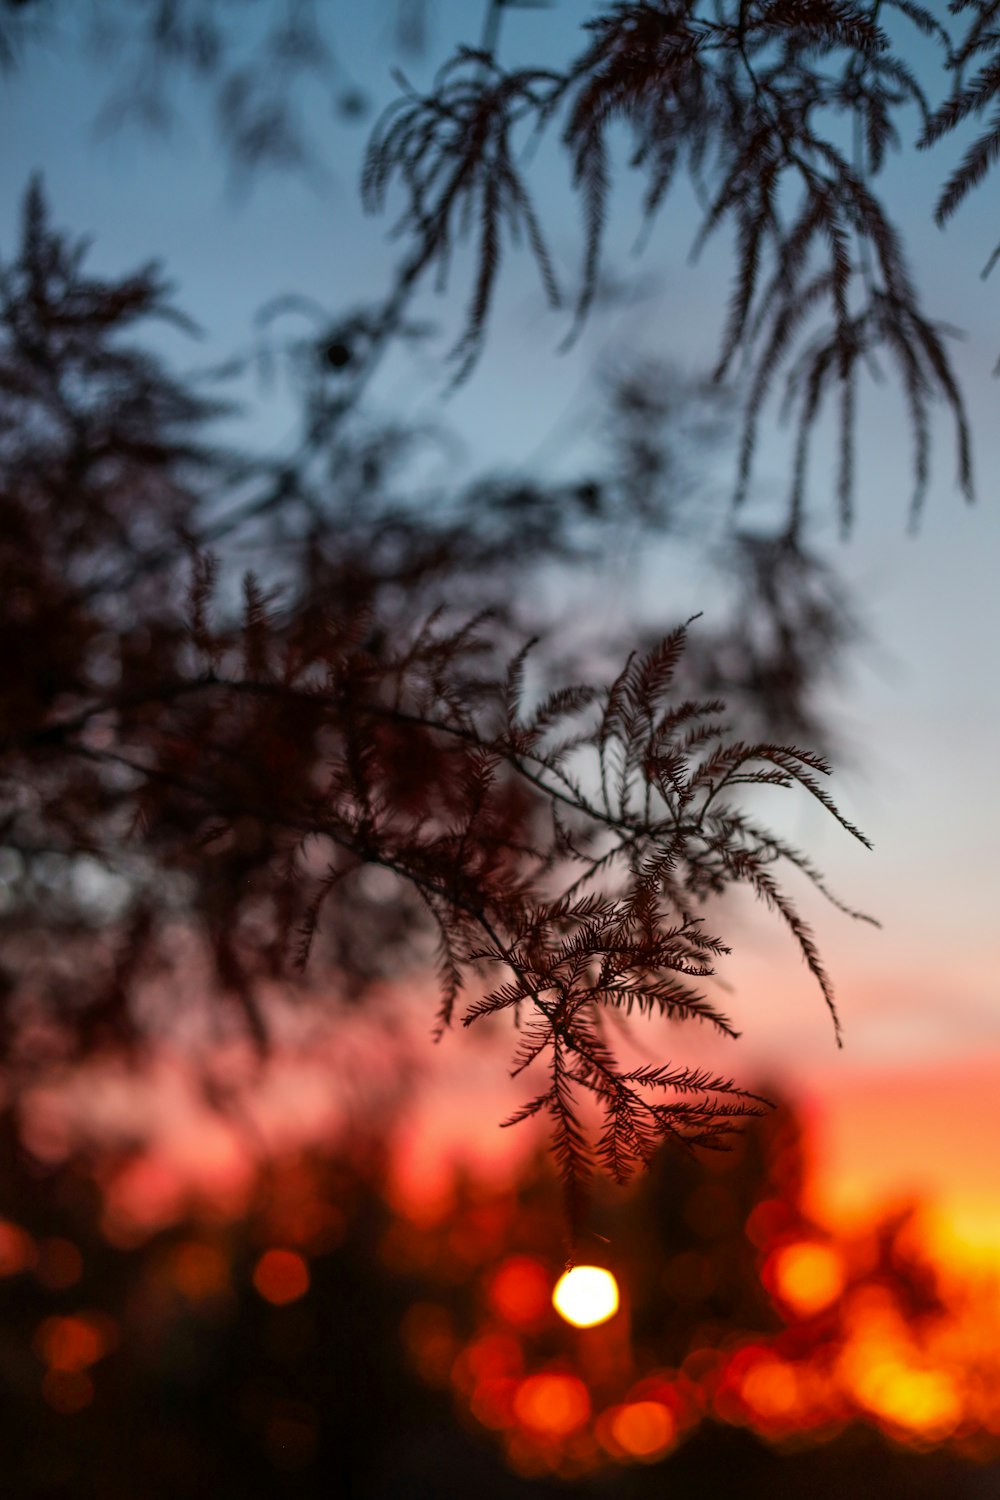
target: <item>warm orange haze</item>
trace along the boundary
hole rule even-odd
[[[18,1317],[39,1398],[61,1423],[81,1422],[108,1401],[132,1361],[160,1360],[159,1345],[186,1323],[223,1326],[253,1301],[292,1321],[279,1338],[319,1349],[334,1332],[330,1279],[369,1219],[368,1193],[384,1203],[367,1257],[398,1307],[388,1333],[404,1369],[502,1454],[508,1468],[524,1479],[556,1474],[568,1480],[616,1465],[656,1465],[714,1426],[750,1432],[778,1451],[824,1445],[855,1429],[875,1432],[901,1451],[949,1453],[978,1464],[1000,1456],[1000,1285],[995,1228],[984,1215],[978,1242],[970,1227],[975,1173],[918,1177],[919,1155],[905,1156],[890,1121],[907,1117],[906,1093],[897,1080],[879,1133],[863,1102],[884,1095],[888,1085],[869,1078],[793,1117],[783,1113],[752,1125],[731,1151],[697,1160],[668,1152],[647,1180],[597,1195],[593,1234],[566,1269],[566,1224],[548,1168],[520,1153],[490,1157],[490,1134],[459,1137],[415,1178],[410,1124],[397,1134],[411,1149],[341,1160],[287,1141],[272,1170],[234,1143],[228,1176],[188,1177],[169,1144],[103,1178],[104,1230],[124,1257],[132,1292],[95,1294],[94,1267],[107,1251],[60,1210],[46,1235],[27,1228],[8,1208],[0,1228],[0,1288],[36,1313]],[[319,1437],[315,1412],[281,1407],[262,1419],[273,1462],[292,1473],[311,1466]],[[173,1183],[173,1192],[148,1193],[159,1172]],[[957,1153],[969,1116],[956,1117]],[[51,1160],[54,1186],[68,1169]]]
[[[836,1201],[836,1185],[798,1177],[814,1142],[781,1137],[771,1148],[768,1189],[743,1219],[738,1203],[741,1149],[712,1163],[675,1204],[692,1247],[647,1258],[624,1238],[612,1246],[618,1256],[623,1310],[599,1326],[583,1326],[555,1352],[541,1289],[558,1272],[551,1259],[518,1254],[495,1261],[487,1249],[503,1225],[518,1243],[531,1230],[519,1225],[508,1195],[469,1183],[424,1223],[397,1230],[390,1253],[394,1264],[435,1268],[440,1292],[408,1323],[408,1349],[425,1380],[449,1386],[478,1422],[501,1435],[518,1472],[571,1474],[609,1462],[649,1462],[662,1457],[704,1420],[748,1427],[775,1444],[826,1443],[854,1423],[873,1425],[898,1444],[922,1450],[944,1445],[984,1460],[1000,1452],[1000,1274],[984,1240],[978,1263],[949,1253],[947,1238],[924,1204],[869,1198],[867,1219],[817,1221],[804,1212],[805,1201]],[[723,1296],[737,1256],[743,1255],[775,1320],[766,1333],[711,1314],[714,1297]],[[483,1277],[482,1314],[464,1340],[448,1308],[454,1285]],[[650,1301],[665,1310],[664,1330],[688,1318],[689,1342],[678,1361],[657,1360],[657,1335],[649,1320]],[[648,1240],[639,1220],[631,1228]]]

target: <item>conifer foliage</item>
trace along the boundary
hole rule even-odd
[[[463,243],[472,246],[472,279],[463,331],[452,351],[452,380],[467,380],[480,356],[506,251],[525,242],[550,302],[576,308],[570,338],[595,301],[615,180],[626,165],[643,175],[645,236],[686,175],[703,209],[692,252],[727,231],[735,254],[729,303],[714,370],[718,379],[738,377],[744,412],[734,492],[743,501],[751,483],[760,424],[769,400],[794,428],[787,509],[789,531],[801,531],[810,442],[827,409],[838,432],[834,499],[842,531],[853,515],[858,400],[863,379],[891,367],[909,415],[913,437],[911,515],[917,521],[926,497],[934,406],[943,405],[954,425],[957,484],[971,498],[973,469],[966,411],[948,349],[953,329],[925,312],[898,227],[876,186],[890,154],[910,144],[925,149],[994,110],[940,190],[935,217],[943,226],[990,170],[998,153],[996,5],[990,0],[955,0],[945,9],[906,0],[615,0],[582,24],[564,62],[545,68],[501,64],[503,16],[535,0],[487,0],[480,46],[458,45],[424,93],[398,74],[403,92],[370,134],[362,191],[370,209],[392,208],[405,248],[395,286],[373,321],[378,330],[397,329],[401,309],[430,276],[446,287]],[[133,8],[95,5],[89,37],[116,60],[115,86],[103,123],[141,122],[162,129],[177,113],[170,94],[180,76],[213,90],[218,130],[237,169],[317,167],[299,99],[309,81],[327,92],[335,114],[354,122],[367,112],[367,98],[352,84],[346,28],[313,0],[261,0],[237,23],[222,0],[139,0]],[[561,146],[582,217],[582,274],[563,273],[549,243],[552,228],[534,202],[531,163],[536,138],[549,134]],[[8,2],[0,27],[0,61],[21,63],[45,31],[81,23],[57,0],[41,15]],[[403,51],[419,50],[431,4],[399,0],[396,31]]]
[[[270,1042],[269,989],[299,972],[305,985],[366,990],[376,951],[387,975],[436,957],[442,991],[436,1029],[509,1014],[518,1033],[513,1067],[548,1079],[517,1118],[545,1112],[574,1205],[596,1158],[621,1180],[666,1136],[710,1146],[761,1103],[729,1081],[675,1063],[631,1069],[617,1062],[609,1024],[616,1014],[694,1019],[735,1034],[703,988],[725,946],[705,923],[705,903],[733,886],[745,886],[787,925],[837,1022],[831,986],[809,929],[778,881],[783,866],[821,883],[808,861],[737,806],[741,785],[803,789],[860,839],[824,791],[825,762],[803,750],[731,737],[721,702],[683,698],[673,689],[687,627],[629,660],[613,681],[527,691],[531,644],[519,647],[509,610],[469,616],[460,589],[497,555],[479,532],[394,533],[385,523],[355,540],[333,517],[327,537],[314,525],[292,539],[293,572],[267,582],[247,571],[235,598],[232,568],[202,540],[232,541],[224,525],[204,521],[205,490],[262,486],[263,499],[236,505],[244,523],[273,507],[272,477],[205,443],[199,434],[220,406],[187,390],[126,339],[140,317],[176,317],[155,268],[113,283],[86,276],[82,250],[50,227],[39,184],[28,193],[20,258],[2,268],[3,496],[4,735],[0,747],[6,993],[2,1042],[9,1076],[121,1045],[142,1049],[166,1024],[149,999],[159,986],[185,988],[205,962],[197,1009],[238,1016],[261,1050]],[[605,1121],[591,1142],[579,1098],[596,1099]],[[287,523],[294,477],[282,470]]]
[[[631,142],[631,165],[645,177],[644,215],[648,226],[663,207],[680,173],[687,170],[704,208],[694,252],[728,225],[736,263],[715,374],[721,380],[739,365],[746,393],[735,496],[742,502],[749,486],[762,409],[780,382],[783,410],[796,426],[789,501],[789,530],[795,535],[801,523],[810,439],[825,402],[836,403],[839,456],[836,497],[842,531],[852,520],[858,379],[881,355],[895,366],[914,432],[912,514],[918,518],[928,482],[930,410],[935,399],[949,407],[955,423],[958,483],[970,498],[973,483],[968,424],[945,341],[946,331],[924,314],[898,230],[870,184],[901,137],[897,116],[910,105],[923,122],[922,144],[929,144],[992,97],[990,68],[933,116],[919,80],[884,28],[893,14],[951,51],[947,35],[931,10],[904,0],[866,6],[831,1],[735,0],[707,7],[687,0],[643,0],[616,4],[584,26],[589,41],[561,72],[502,71],[491,54],[460,49],[425,97],[411,93],[385,116],[371,140],[365,182],[369,203],[379,208],[396,179],[408,205],[401,224],[416,246],[399,283],[405,287],[437,261],[445,271],[456,237],[475,236],[475,287],[462,340],[456,379],[467,377],[482,342],[506,236],[524,231],[551,301],[559,296],[544,233],[510,146],[511,133],[526,120],[540,133],[559,121],[583,218],[583,275],[575,306],[578,324],[595,299],[614,174],[613,132],[622,126]],[[979,139],[941,197],[939,218],[947,218],[996,154],[995,132]],[[958,58],[984,51],[992,35],[980,14]]]
[[[826,402],[836,408],[839,520],[852,525],[858,379],[882,360],[895,368],[912,423],[914,516],[927,492],[933,403],[944,402],[955,425],[959,485],[972,494],[970,435],[943,328],[924,312],[899,233],[872,184],[914,110],[926,146],[996,104],[996,4],[955,3],[967,34],[956,42],[933,11],[908,0],[861,5],[842,0],[621,0],[594,17],[565,67],[505,69],[499,58],[500,0],[492,0],[481,47],[460,47],[425,93],[409,86],[373,129],[362,182],[370,209],[394,208],[403,251],[385,299],[331,318],[294,296],[276,300],[260,317],[261,348],[284,315],[318,317],[318,330],[284,345],[302,408],[301,444],[291,458],[236,454],[207,436],[228,408],[204,385],[177,377],[136,336],[150,318],[190,331],[155,265],[115,281],[89,275],[84,247],[52,228],[39,182],[27,193],[20,252],[0,266],[0,711],[0,1056],[11,1081],[104,1049],[144,1049],[186,1005],[218,1037],[240,1025],[262,1052],[271,1044],[276,994],[290,986],[317,1006],[438,965],[437,1027],[510,1022],[528,1100],[508,1123],[546,1116],[574,1216],[597,1164],[622,1181],[667,1138],[712,1147],[764,1103],[732,1081],[672,1059],[636,1068],[618,1058],[618,1029],[629,1017],[695,1020],[735,1036],[710,987],[725,942],[714,926],[718,898],[743,887],[788,930],[840,1031],[830,977],[785,879],[800,876],[829,895],[815,866],[740,802],[746,786],[809,796],[864,844],[826,791],[827,761],[771,728],[809,728],[808,691],[822,657],[848,638],[831,585],[804,542],[810,443]],[[687,625],[633,652],[615,675],[582,661],[575,685],[521,602],[542,567],[575,562],[623,516],[670,528],[678,500],[650,372],[614,391],[612,463],[579,481],[479,479],[416,511],[394,488],[416,437],[365,415],[363,393],[387,347],[425,337],[411,303],[431,275],[445,286],[472,242],[472,283],[451,376],[469,380],[482,353],[505,252],[523,241],[571,339],[596,303],[620,135],[645,181],[644,217],[651,224],[685,171],[704,206],[697,244],[728,228],[736,259],[714,377],[735,381],[742,401],[736,499],[746,498],[765,404],[776,393],[795,429],[787,516],[778,534],[734,533],[744,614],[727,634]],[[298,156],[279,102],[247,115],[256,83],[233,89],[214,0],[162,0],[151,37],[160,51],[224,82],[237,155],[266,155],[270,119],[285,162]],[[561,143],[582,211],[582,275],[565,277],[533,198],[526,141],[550,131]],[[937,215],[947,220],[993,164],[1000,139],[994,119],[944,186]],[[898,48],[900,27],[937,46],[955,82],[949,100],[932,103]],[[300,19],[281,33],[290,77],[306,67],[320,12],[282,6]],[[5,61],[28,56],[30,33],[7,14],[0,29]],[[734,683],[750,698],[730,724],[719,689]]]

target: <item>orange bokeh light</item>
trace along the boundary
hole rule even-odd
[[[493,1277],[489,1289],[489,1303],[497,1314],[508,1322],[517,1325],[528,1325],[538,1322],[548,1311],[550,1304],[549,1276],[544,1266],[537,1260],[524,1256],[515,1256],[504,1261]]]
[[[934,1440],[940,1440],[952,1432],[961,1418],[961,1403],[954,1383],[945,1372],[931,1369],[913,1368],[901,1362],[887,1361],[870,1370],[860,1385],[858,1394],[873,1413],[883,1418],[890,1424]]]
[[[769,1262],[768,1271],[781,1301],[797,1316],[806,1318],[821,1312],[835,1302],[844,1290],[845,1272],[842,1258],[834,1247],[819,1242],[802,1241],[786,1245],[777,1250]]]
[[[617,1408],[610,1414],[609,1429],[614,1443],[628,1456],[648,1462],[658,1459],[667,1452],[675,1436],[676,1428],[672,1412],[661,1402],[646,1400],[634,1402]]]
[[[576,1376],[561,1373],[547,1372],[530,1376],[519,1384],[513,1403],[514,1414],[519,1422],[534,1433],[554,1439],[561,1439],[585,1423],[590,1415],[590,1398],[586,1385]]]
[[[310,1284],[309,1269],[303,1257],[295,1252],[282,1249],[272,1249],[265,1252],[257,1262],[253,1275],[253,1285],[265,1300],[276,1306],[285,1306],[298,1300],[308,1292]]]
[[[741,1394],[753,1411],[766,1420],[788,1418],[794,1414],[799,1396],[799,1385],[794,1368],[785,1361],[775,1358],[765,1358],[750,1366],[741,1383]]]

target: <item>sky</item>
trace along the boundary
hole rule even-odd
[[[994,653],[1000,633],[999,386],[990,375],[1000,349],[1000,281],[978,278],[997,236],[992,178],[943,235],[930,221],[934,193],[958,147],[926,156],[909,153],[887,176],[887,197],[902,224],[927,308],[966,331],[954,354],[973,419],[978,496],[969,508],[954,487],[950,436],[943,419],[936,433],[933,479],[920,535],[907,535],[909,434],[893,392],[871,389],[862,415],[857,526],[846,543],[821,524],[816,539],[857,591],[870,636],[827,705],[848,752],[833,786],[843,810],[874,839],[871,855],[805,804],[779,816],[849,901],[882,920],[879,932],[810,906],[837,988],[846,1045],[837,1051],[827,1015],[795,951],[768,923],[742,913],[732,1009],[745,1035],[724,1065],[743,1077],[772,1077],[811,1103],[827,1209],[852,1212],[873,1196],[932,1191],[954,1236],[1000,1249],[1000,1191],[993,1160],[1000,1122],[1000,997],[995,855],[1000,825],[995,769],[1000,732],[1000,678]],[[162,142],[128,130],[98,139],[92,124],[109,91],[108,76],[82,46],[55,39],[4,80],[0,96],[0,255],[14,246],[19,200],[31,171],[42,170],[56,222],[94,236],[93,265],[118,272],[157,256],[178,288],[177,300],[206,330],[198,345],[161,335],[181,367],[204,366],[251,342],[253,313],[272,294],[307,292],[334,311],[382,295],[398,255],[386,219],[362,216],[357,187],[360,155],[370,123],[335,120],[318,89],[303,101],[326,168],[322,180],[286,171],[234,190],[199,93],[180,91],[176,127]],[[432,417],[457,432],[468,464],[564,463],[592,422],[596,398],[588,372],[629,345],[693,367],[711,360],[723,299],[727,247],[720,243],[697,268],[687,265],[693,201],[682,192],[637,262],[628,253],[639,225],[637,184],[623,180],[612,210],[609,244],[615,271],[653,277],[658,293],[595,319],[570,353],[559,353],[566,316],[546,311],[533,269],[523,257],[510,262],[481,366],[458,394],[445,400],[438,354],[386,371],[375,398],[402,417]],[[392,66],[423,87],[454,39],[469,41],[474,6],[443,0],[434,14],[427,57],[402,59],[392,49],[390,0],[331,10],[346,89],[362,89],[376,107],[393,97]],[[456,1035],[427,1064],[430,1089],[411,1138],[426,1156],[464,1136],[497,1064],[493,1050]],[[660,618],[667,628],[702,604],[699,578],[653,547],[628,574],[613,557],[592,581],[609,628]],[[563,0],[551,9],[508,12],[502,42],[504,60],[542,63],[560,56],[575,23],[595,7]],[[559,263],[571,274],[580,252],[579,231],[556,152],[541,149],[533,171]],[[788,437],[767,429],[760,452],[758,492],[765,510],[787,475]],[[279,392],[255,395],[254,435],[270,445],[290,438],[290,408]],[[421,306],[449,327],[469,294],[459,259],[452,291]],[[708,1055],[704,1038],[680,1038],[684,1056]],[[507,1143],[490,1129],[481,1151],[500,1157]]]

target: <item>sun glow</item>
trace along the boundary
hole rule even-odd
[[[563,1319],[575,1327],[587,1328],[599,1325],[614,1316],[619,1306],[618,1285],[612,1273],[602,1267],[578,1265],[565,1272],[554,1288],[552,1299],[554,1307]]]

